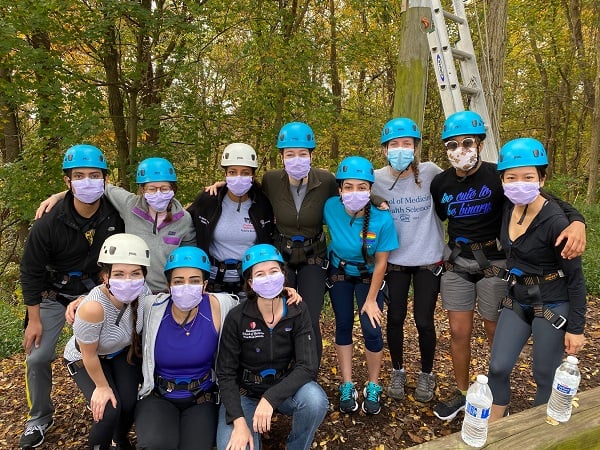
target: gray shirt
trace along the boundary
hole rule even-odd
[[[419,164],[419,177],[421,181],[421,188],[416,184],[413,174],[398,180],[393,190],[389,190],[396,178],[392,174],[389,166],[375,170],[375,182],[373,186],[373,193],[383,197],[388,201],[390,209],[398,235],[400,244],[399,248],[391,252],[388,259],[389,263],[405,266],[422,266],[432,264],[441,260],[444,246],[444,232],[442,224],[435,212],[430,191],[430,185],[433,177],[442,171],[437,165],[431,162],[424,162]]]

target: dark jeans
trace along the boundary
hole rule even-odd
[[[434,313],[437,299],[440,288],[440,277],[434,275],[430,270],[416,267],[409,268],[405,271],[391,271],[386,276],[390,299],[387,312],[387,339],[394,370],[403,368],[403,354],[404,324],[407,313],[409,288],[412,280],[414,294],[413,313],[417,330],[421,362],[421,371],[428,373],[432,372],[436,345],[436,334],[434,320]]]
[[[117,400],[116,409],[109,400],[106,405],[102,420],[92,423],[88,440],[89,449],[109,450],[112,440],[118,443],[126,441],[134,419],[134,412],[137,399],[138,384],[141,378],[141,367],[139,363],[132,365],[127,362],[127,350],[110,359],[100,359],[102,370]],[[89,403],[96,386],[84,368],[80,368],[73,376],[73,378]]]
[[[151,450],[212,450],[215,442],[218,418],[218,406],[210,401],[198,404],[194,400],[182,399],[168,399],[151,394],[138,402],[135,414],[135,420],[137,439],[137,448]]]

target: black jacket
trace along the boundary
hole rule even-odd
[[[288,306],[287,313],[271,331],[259,311],[256,301],[248,300],[231,310],[225,320],[222,331],[217,366],[218,381],[222,400],[227,412],[227,424],[235,419],[243,416],[240,397],[240,388],[244,388],[249,396],[257,398],[264,397],[275,409],[289,397],[295,394],[300,387],[316,378],[318,363],[314,334],[309,314],[305,303]],[[244,368],[255,375],[266,369],[273,369],[283,375],[272,384],[262,383],[247,383],[243,381]]]
[[[77,296],[89,292],[89,282],[82,282],[81,278],[76,276],[69,277],[68,273],[81,272],[83,278],[90,278],[96,286],[100,281],[98,276],[100,269],[97,262],[102,244],[109,235],[124,232],[124,223],[112,205],[103,197],[100,201],[100,207],[93,217],[87,220],[76,213],[71,192],[67,192],[66,196],[51,211],[35,221],[29,233],[20,266],[20,277],[25,305],[32,306],[42,303],[42,291],[57,292],[59,300],[68,301],[68,296]]]
[[[228,191],[227,186],[222,186],[215,197],[206,192],[202,192],[187,209],[192,217],[196,232],[197,246],[209,254],[209,248],[213,238],[214,231],[222,212],[222,201]],[[248,192],[249,197],[252,203],[249,209],[249,216],[257,234],[257,238],[256,243],[273,243],[274,218],[272,208],[269,201],[255,183]]]
[[[548,200],[524,233],[512,242],[509,237],[508,230],[514,204],[507,204],[502,218],[501,241],[507,255],[506,269],[520,269],[524,274],[542,276],[562,270],[564,277],[538,285],[542,303],[569,302],[569,310],[567,332],[580,335],[584,331],[586,308],[586,290],[581,257],[574,258],[570,260],[562,258],[561,252],[564,247],[564,242],[557,248],[554,244],[558,236],[569,223],[565,214],[554,200]],[[529,294],[531,286],[520,284],[509,285],[508,293],[510,297],[524,304],[538,303],[538,299]]]

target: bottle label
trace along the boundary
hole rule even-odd
[[[467,401],[465,408],[466,413],[475,418],[482,419],[486,419],[489,417],[490,413],[490,408],[479,408],[468,402]]]
[[[554,388],[559,392],[568,395],[575,395],[577,391],[577,388],[570,388],[569,386],[558,383],[555,383],[555,384]]]

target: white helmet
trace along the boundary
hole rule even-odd
[[[111,264],[130,264],[150,267],[150,251],[148,246],[142,238],[131,234],[121,233],[110,236],[103,243],[98,259],[98,263]]]
[[[233,143],[226,146],[223,152],[221,162],[221,167],[226,167],[235,165],[253,168],[257,168],[258,166],[257,156],[253,147],[244,143]]]

